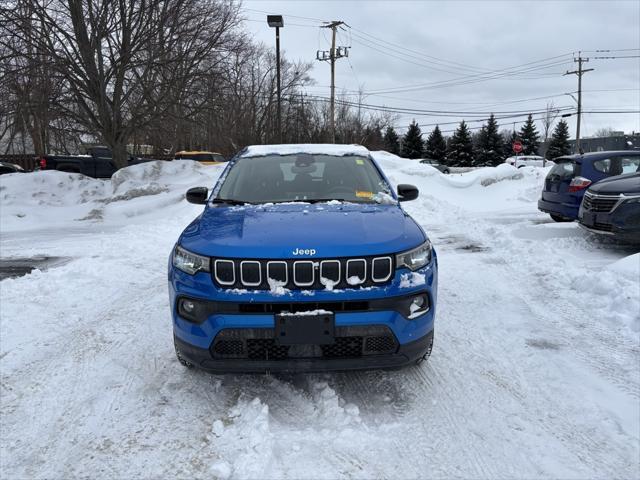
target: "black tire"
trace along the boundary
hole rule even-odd
[[[448,169],[444,169],[442,173],[445,174],[450,174],[450,170]]]
[[[174,345],[176,357],[179,363],[183,366],[188,369],[193,369],[194,365],[183,357],[182,356],[180,351],[174,341]]]
[[[427,361],[431,355],[433,348],[434,337],[432,334],[430,343],[427,350],[423,356],[417,360],[415,362],[416,365],[420,365],[422,363]]]
[[[573,220],[563,217],[559,215],[554,214],[550,214],[550,217],[556,222],[572,222]]]

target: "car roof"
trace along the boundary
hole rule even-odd
[[[361,145],[353,144],[349,145],[333,144],[276,144],[274,145],[258,145],[248,146],[240,152],[240,157],[257,157],[271,155],[292,155],[305,153],[306,154],[320,154],[338,156],[354,155],[365,156],[370,156],[369,150]]]
[[[556,158],[564,158],[576,160],[579,159],[594,159],[607,158],[613,155],[628,155],[630,154],[634,156],[640,155],[640,150],[612,150],[614,151],[609,151],[589,152],[581,154],[566,155]]]

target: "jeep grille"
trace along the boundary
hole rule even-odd
[[[217,287],[265,290],[270,290],[274,285],[293,290],[308,289],[324,289],[330,286],[335,289],[369,287],[387,284],[391,280],[395,268],[393,256],[308,260],[220,259],[212,259],[212,277]]]

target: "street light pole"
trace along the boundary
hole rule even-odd
[[[280,28],[284,26],[283,21],[283,17],[280,15],[268,15],[267,18],[268,25],[271,27],[275,27],[276,35],[276,65],[277,87],[277,121],[278,143],[282,143],[281,105],[281,88],[280,57],[280,34],[279,32]]]

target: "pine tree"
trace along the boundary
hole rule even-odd
[[[423,143],[421,131],[418,125],[414,120],[410,125],[407,132],[403,137],[402,152],[401,157],[413,159],[421,158],[423,154]]]
[[[473,146],[471,136],[468,128],[466,124],[463,120],[451,138],[447,154],[447,165],[468,167],[473,166]]]
[[[537,131],[536,127],[531,114],[529,114],[527,120],[520,130],[519,136],[523,146],[522,155],[538,155],[539,135]]]
[[[437,124],[430,134],[427,140],[425,147],[425,157],[436,160],[441,163],[445,160],[446,156],[447,146],[444,138]]]
[[[503,140],[498,131],[498,125],[493,113],[481,130],[478,139],[478,148],[476,153],[475,162],[476,166],[496,166],[502,162],[503,156]]]
[[[569,155],[571,152],[571,146],[569,143],[569,131],[567,122],[561,119],[556,126],[553,132],[546,154],[546,158],[553,159],[560,156]]]
[[[384,140],[385,149],[392,154],[399,155],[400,151],[400,145],[399,138],[393,127],[389,126],[385,131]]]

